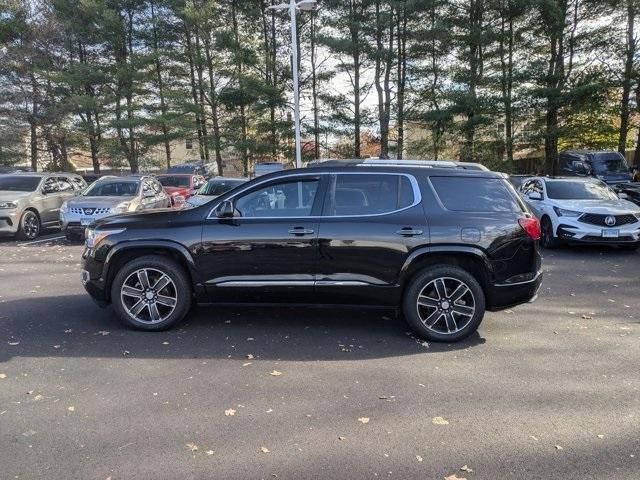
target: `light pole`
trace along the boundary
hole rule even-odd
[[[295,141],[295,161],[297,169],[302,167],[301,150],[300,125],[299,98],[298,63],[297,28],[296,23],[296,13],[298,9],[307,11],[315,9],[317,3],[316,0],[301,0],[297,2],[294,0],[290,0],[288,4],[284,3],[267,7],[267,9],[282,10],[288,9],[290,18],[292,58],[292,70],[294,103],[294,119]]]

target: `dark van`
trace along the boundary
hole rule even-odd
[[[574,151],[566,151],[560,152],[558,162],[558,174],[564,176],[590,176],[595,177],[609,184],[615,184],[631,182],[632,178],[629,167],[624,156],[618,152],[608,151],[598,151],[576,150]]]

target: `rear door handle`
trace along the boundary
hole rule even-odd
[[[410,227],[404,227],[396,232],[396,234],[403,236],[415,236],[422,235],[423,231],[418,229],[414,229]]]
[[[302,227],[294,227],[288,231],[289,234],[296,235],[309,235],[314,233],[314,229],[309,229]]]

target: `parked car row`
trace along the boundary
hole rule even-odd
[[[89,185],[80,175],[68,173],[15,173],[11,174],[0,174],[0,234],[14,235],[18,240],[32,240],[38,237],[43,229],[51,227],[60,227],[69,240],[78,240],[83,237],[85,228],[96,220],[112,215],[129,212],[137,212],[172,207],[180,208],[203,203],[246,180],[220,177],[207,182],[203,176],[195,174],[168,174],[153,176],[140,175],[120,176],[100,176]],[[193,197],[193,203],[184,204]]]

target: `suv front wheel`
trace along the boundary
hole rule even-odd
[[[477,280],[466,271],[456,266],[439,265],[427,268],[415,276],[406,289],[403,301],[403,312],[406,320],[416,333],[428,340],[440,342],[454,342],[467,337],[477,330],[483,318],[485,311],[485,298],[483,290]]]
[[[117,272],[111,287],[111,297],[113,306],[121,320],[126,324],[140,330],[155,331],[167,329],[185,317],[191,305],[191,285],[187,275],[179,264],[169,258],[155,255],[141,257],[128,262]]]

